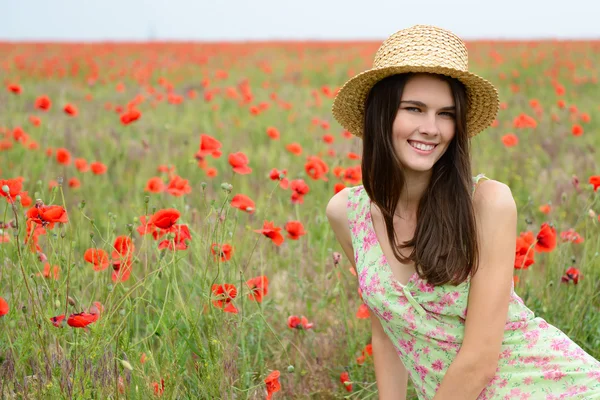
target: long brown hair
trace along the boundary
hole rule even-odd
[[[362,169],[364,187],[371,200],[381,211],[394,255],[402,263],[414,262],[417,273],[430,284],[436,286],[448,283],[459,285],[476,272],[478,261],[478,251],[476,222],[471,198],[472,178],[470,155],[470,143],[466,127],[467,99],[465,86],[455,79],[441,75],[439,77],[449,83],[455,104],[455,134],[444,154],[433,167],[431,180],[418,205],[416,230],[412,239],[401,244],[397,244],[393,221],[394,213],[405,185],[405,178],[401,163],[393,149],[392,126],[400,105],[404,86],[412,74],[399,74],[381,80],[370,90],[365,103]],[[403,257],[399,250],[413,247],[409,257]]]

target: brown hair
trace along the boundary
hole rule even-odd
[[[394,150],[392,134],[392,126],[397,113],[405,84],[412,74],[400,74],[385,78],[374,85],[367,97],[365,104],[362,169],[364,187],[372,202],[378,206],[382,213],[388,237],[395,257],[402,263],[414,262],[417,273],[430,284],[436,286],[448,283],[458,285],[475,273],[478,262],[478,251],[476,223],[471,197],[472,181],[470,154],[470,143],[466,127],[467,100],[465,86],[457,80],[443,75],[438,76],[450,85],[456,109],[455,134],[443,156],[434,164],[431,181],[418,205],[416,230],[412,239],[398,245],[393,224],[393,216],[405,183],[402,165]],[[411,254],[406,258],[400,253],[400,249],[412,248]]]

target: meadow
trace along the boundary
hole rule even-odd
[[[377,391],[370,347],[370,324],[359,296],[355,274],[334,237],[324,213],[328,200],[343,187],[360,185],[361,142],[334,122],[329,111],[337,89],[352,75],[369,68],[379,43],[366,42],[318,43],[0,43],[0,147],[0,398],[51,398],[338,399],[376,399]],[[600,75],[600,42],[480,42],[469,42],[470,69],[492,81],[500,91],[501,108],[491,128],[472,139],[473,171],[510,185],[519,210],[519,236],[515,250],[515,290],[529,308],[568,335],[587,352],[600,360],[600,113],[598,82]]]

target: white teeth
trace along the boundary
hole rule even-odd
[[[420,143],[414,142],[410,142],[409,140],[409,143],[411,146],[424,151],[428,151],[432,150],[435,146],[436,145],[428,145]]]

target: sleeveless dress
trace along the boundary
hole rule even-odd
[[[376,236],[371,217],[370,207],[371,201],[362,185],[350,187],[347,208],[358,278],[363,301],[378,318],[407,370],[420,400],[432,399],[437,391],[448,368],[460,349],[463,337],[470,283],[470,278],[456,287],[448,284],[436,287],[430,285],[415,272],[405,286],[395,279]],[[529,399],[533,400],[578,399],[600,399],[600,363],[587,353],[560,330],[534,314],[514,291],[513,283],[504,336],[496,374],[479,396],[478,400],[501,399]],[[479,180],[488,178],[481,174],[473,178],[473,194]]]

